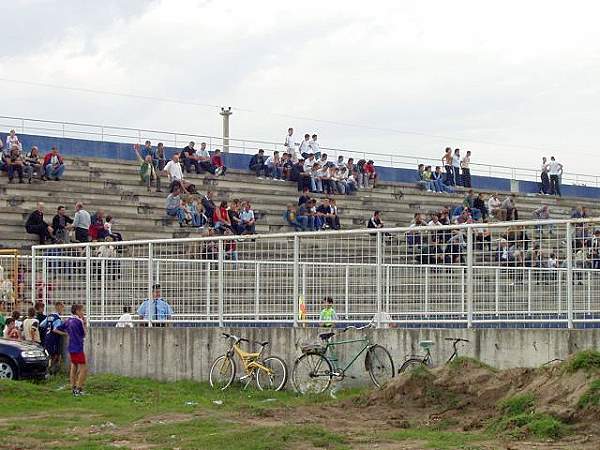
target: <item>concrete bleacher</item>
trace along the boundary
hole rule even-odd
[[[50,223],[58,205],[64,205],[72,217],[75,202],[83,201],[91,214],[101,207],[117,221],[113,228],[129,240],[185,237],[199,235],[196,229],[182,228],[172,219],[165,215],[164,208],[166,193],[148,192],[138,179],[138,163],[131,161],[76,157],[66,157],[67,170],[63,181],[35,182],[31,184],[9,184],[5,174],[0,175],[0,247],[26,249],[36,242],[35,237],[24,232],[24,224],[28,214],[35,209],[37,202],[43,201],[46,206],[45,218]],[[426,193],[413,184],[382,182],[372,190],[362,191],[352,196],[335,195],[343,229],[364,228],[373,210],[380,209],[386,226],[408,226],[415,211],[429,212],[444,206],[457,205],[462,202],[463,191],[452,194]],[[298,195],[295,183],[258,179],[251,173],[241,170],[230,170],[225,177],[189,175],[188,179],[195,183],[200,194],[212,189],[215,202],[237,198],[251,201],[258,219],[257,232],[262,233],[292,231],[281,217],[288,203],[296,203]],[[582,205],[589,206],[589,199],[557,198],[548,196],[516,194],[521,219],[530,219],[533,210],[543,204],[549,204],[553,218],[568,218],[572,207]]]

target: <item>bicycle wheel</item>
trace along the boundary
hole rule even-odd
[[[235,361],[230,357],[226,355],[221,355],[212,364],[209,374],[209,380],[211,387],[223,390],[227,389],[230,386],[234,379],[236,371]]]
[[[366,366],[372,381],[377,387],[380,387],[395,376],[394,364],[391,356],[386,348],[380,345],[375,345],[368,349],[366,356]]]
[[[292,381],[294,388],[298,393],[305,394],[318,394],[327,390],[331,383],[333,369],[330,361],[325,356],[315,353],[310,353],[302,356],[295,361],[292,376]]]
[[[256,381],[257,387],[261,390],[273,390],[278,391],[284,388],[287,381],[288,373],[287,367],[285,363],[280,357],[270,356],[261,361],[261,364],[270,370],[270,373],[260,368],[256,368]]]
[[[407,373],[419,367],[428,368],[428,366],[424,360],[419,358],[410,358],[405,361],[400,368],[398,372],[399,374]]]

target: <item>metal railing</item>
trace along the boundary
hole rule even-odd
[[[154,130],[81,123],[44,120],[18,117],[0,116],[0,129],[15,129],[18,133],[101,141],[101,142],[142,143],[147,139],[155,143],[162,142],[168,147],[184,147],[191,140],[198,142],[205,141],[210,149],[223,148],[224,138],[193,133]],[[322,152],[327,152],[331,159],[341,155],[347,158],[352,157],[356,160],[361,159],[371,159],[378,165],[388,167],[414,169],[420,164],[441,165],[441,157],[418,157],[410,155],[403,155],[398,151],[387,153],[364,152],[345,148],[321,147]],[[540,170],[508,166],[477,163],[471,163],[471,174],[509,179],[540,182]],[[231,153],[253,154],[261,148],[267,151],[284,150],[283,139],[279,142],[261,140],[228,138],[228,145]],[[561,181],[565,184],[600,186],[600,178],[596,175],[564,172]],[[132,152],[118,149],[115,159],[130,158]]]
[[[379,325],[431,326],[438,323],[456,326],[523,326],[527,325],[575,327],[600,322],[600,235],[593,234],[600,219],[580,219],[397,228],[381,230],[354,230],[334,232],[290,233],[236,237],[231,236],[32,247],[30,298],[41,300],[50,305],[56,301],[84,303],[93,324],[114,324],[127,306],[135,312],[144,299],[152,297],[152,285],[159,282],[164,296],[175,313],[166,321],[189,326],[201,324],[287,324],[291,325],[318,324],[324,296],[333,296],[339,322],[362,322],[377,318]]]

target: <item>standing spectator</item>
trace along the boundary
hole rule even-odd
[[[533,211],[532,216],[534,220],[542,221],[546,221],[550,219],[550,211],[548,205],[544,205],[539,208]],[[550,234],[552,234],[554,230],[554,224],[546,224],[548,225],[541,224],[537,224],[535,227],[537,232],[540,237],[542,236],[545,228],[547,228]]]
[[[53,179],[58,182],[63,175],[65,170],[63,157],[60,155],[56,146],[52,146],[50,153],[46,154],[44,158],[44,180]]]
[[[77,397],[83,394],[83,389],[87,374],[86,356],[84,352],[84,342],[86,334],[86,322],[83,305],[79,304],[74,304],[71,309],[72,314],[59,328],[60,331],[65,331],[69,338],[68,350],[71,362],[70,375],[70,380],[72,387],[72,392],[73,396]]]
[[[220,149],[216,149],[210,160],[210,163],[214,174],[218,176],[224,176],[226,172],[226,168],[223,161]],[[202,160],[200,163],[202,164]]]
[[[156,168],[157,174],[158,177],[160,173],[163,170],[166,163],[166,153],[163,142],[159,142],[157,145],[156,154],[158,165]]]
[[[133,328],[133,317],[131,313],[131,306],[124,306],[123,309],[123,313],[119,318],[117,321],[116,326],[118,328]]]
[[[192,172],[192,167],[197,175],[201,172],[198,162],[197,152],[194,147],[196,142],[190,141],[188,145],[184,147],[179,156],[179,159],[183,165],[185,170],[188,174]]]
[[[210,223],[214,225],[213,218],[214,212],[216,208],[216,204],[213,200],[213,192],[208,191],[202,199],[201,202],[203,208],[205,212],[206,217],[209,219]]]
[[[256,234],[255,227],[256,222],[254,212],[251,208],[250,202],[246,200],[243,204],[243,209],[241,213],[240,212],[241,225],[243,228],[242,234]]]
[[[152,156],[148,153],[143,159],[139,152],[139,145],[135,143],[134,147],[134,151],[136,154],[137,159],[140,164],[139,172],[142,183],[147,187],[147,191],[150,192],[151,190],[151,185],[153,180],[156,180],[156,192],[160,192],[160,177],[158,176],[156,166],[152,159]]]
[[[267,175],[276,180],[280,180],[282,177],[282,171],[281,162],[278,151],[274,151],[273,155],[267,158],[265,164],[267,167]]]
[[[447,147],[444,154],[442,158],[442,164],[444,167],[446,173],[445,184],[449,186],[453,186],[457,183],[455,183],[453,166],[453,162],[452,149],[449,147]]]
[[[368,181],[369,177],[365,170],[366,160],[362,159],[356,163],[355,170],[357,179],[358,189],[366,189],[368,186]]]
[[[171,319],[174,313],[172,308],[166,300],[161,295],[161,287],[159,283],[152,286],[153,295],[153,299],[145,299],[139,307],[136,314],[142,319],[151,322],[160,322],[158,323],[154,323],[155,326],[164,327],[165,325],[164,321]]]
[[[266,159],[263,149],[259,149],[257,154],[252,157],[249,164],[249,169],[255,172],[258,179],[263,179],[261,175],[265,175],[267,172],[267,166],[265,165]]]
[[[293,138],[294,129],[290,127],[289,129],[288,127],[288,133],[285,138],[284,145],[285,148],[287,153],[289,154],[293,161],[295,161],[298,159],[296,153],[294,136]]]
[[[467,188],[471,188],[470,161],[471,151],[467,151],[460,164],[462,171],[462,185]]]
[[[34,342],[40,344],[41,340],[39,330],[39,323],[35,316],[35,308],[31,307],[28,310],[27,319],[24,320],[23,325],[23,334],[22,336],[24,340]]]
[[[300,144],[298,151],[302,158],[306,159],[308,155],[311,151],[310,140],[310,135],[305,133],[304,138],[304,139]]]
[[[204,171],[215,175],[216,169],[212,163],[212,159],[206,147],[206,143],[204,141],[201,145],[200,149],[196,150],[195,154],[196,162],[196,173],[200,173]],[[218,157],[217,159],[220,163],[222,168],[224,166],[222,160],[220,156],[220,150],[218,150],[218,154],[216,150],[215,153]]]
[[[16,173],[19,179],[19,183],[24,183],[23,177],[24,171],[24,161],[18,146],[13,145],[10,152],[7,162],[7,168],[9,183],[13,183],[14,177]]]
[[[54,306],[55,312],[48,315],[40,324],[40,329],[45,331],[44,346],[48,352],[50,357],[50,372],[56,374],[60,368],[60,358],[62,354],[62,337],[67,335],[60,328],[63,322],[61,317],[64,312],[64,304],[60,301],[57,301]]]
[[[364,166],[364,172],[367,178],[366,187],[375,187],[377,178],[377,173],[374,165],[374,161],[372,160],[368,160]]]
[[[548,164],[548,169],[550,180],[550,195],[556,195],[561,196],[560,183],[560,178],[563,172],[563,165],[557,162],[554,156],[551,156],[549,166]]]
[[[460,171],[460,165],[461,161],[460,154],[460,149],[456,148],[452,157],[452,166],[454,178],[454,184],[457,186],[461,186],[462,184],[461,176]]]
[[[68,235],[68,229],[72,228],[73,220],[66,215],[66,210],[64,206],[58,206],[57,213],[54,217],[52,223],[52,227],[54,232],[53,235],[56,240],[60,240],[64,243],[68,243],[69,240]]]
[[[51,226],[44,222],[44,203],[38,201],[37,205],[37,209],[30,214],[26,222],[25,227],[26,231],[30,234],[34,234],[38,236],[40,245],[44,245],[49,238],[50,240],[54,230]]]
[[[323,327],[333,328],[337,319],[337,315],[333,305],[334,303],[332,297],[326,297],[324,300],[324,306],[320,313],[320,319],[322,328]]]
[[[43,159],[40,154],[37,146],[33,146],[30,151],[25,157],[25,162],[24,171],[29,183],[31,183],[34,174],[38,174],[37,175],[41,181],[44,178]]]
[[[176,217],[181,228],[184,226],[185,218],[185,213],[182,207],[181,197],[179,188],[175,190],[167,196],[165,209],[167,215],[172,217]]]
[[[75,206],[75,213],[72,226],[75,230],[75,239],[77,242],[84,243],[89,241],[89,229],[91,225],[91,217],[89,213],[85,210],[82,202],[77,202]]]
[[[549,167],[548,168],[547,158],[543,156],[542,161],[541,170],[540,174],[541,180],[541,184],[540,193],[547,195],[550,191],[550,181],[548,173]]]
[[[505,214],[505,218],[507,221],[518,220],[518,211],[516,207],[515,200],[516,197],[514,193],[513,194],[507,195],[504,201],[502,202],[501,207]]]
[[[319,158],[321,154],[320,147],[317,141],[317,134],[313,134],[312,137],[311,141],[309,143],[309,152],[314,154],[316,158]]]

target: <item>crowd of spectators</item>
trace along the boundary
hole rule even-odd
[[[284,213],[284,218],[288,225],[294,228],[295,231],[315,231],[331,229],[332,230],[337,230],[341,229],[340,221],[338,213],[338,209],[335,199],[330,197],[321,199],[319,202],[310,196],[310,192],[308,188],[304,188],[302,195],[298,199],[297,205],[292,204],[288,204],[287,209]]]
[[[16,134],[15,130],[10,130],[4,144],[0,138],[0,149],[1,153],[0,162],[0,171],[6,172],[8,177],[9,183],[14,183],[16,178],[19,183],[25,183],[26,179],[30,183],[36,178],[42,181],[52,180],[58,181],[63,177],[65,169],[64,161],[56,146],[52,147],[43,157],[37,146],[33,146],[29,152],[24,152],[22,144]]]

